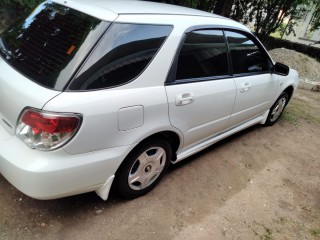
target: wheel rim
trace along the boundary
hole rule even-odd
[[[284,98],[279,99],[277,103],[273,109],[272,110],[271,116],[270,119],[271,122],[275,122],[279,117],[284,109],[286,105],[286,98],[282,97]]]
[[[159,177],[163,170],[165,166],[166,160],[166,153],[164,149],[160,147],[152,147],[147,150],[140,155],[136,160],[129,171],[128,180],[129,187],[134,190],[142,190],[146,188],[152,184]]]

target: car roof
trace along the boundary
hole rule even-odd
[[[162,3],[134,0],[73,0],[52,0],[52,1],[78,10],[89,14],[100,19],[109,21],[114,20],[115,17],[119,15],[130,14],[137,14],[142,15],[146,14],[155,15],[176,15],[199,16],[206,17],[223,18],[223,17],[203,11],[198,10],[185,7]]]

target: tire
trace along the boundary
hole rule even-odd
[[[271,108],[265,124],[267,126],[271,126],[275,123],[277,122],[284,110],[288,102],[289,98],[289,96],[287,92],[283,92],[279,97]]]
[[[163,139],[159,138],[144,142],[133,150],[124,161],[120,167],[116,175],[115,184],[116,189],[119,194],[127,199],[131,199],[139,197],[147,193],[155,187],[163,176],[167,169],[170,163],[172,153],[170,144]]]

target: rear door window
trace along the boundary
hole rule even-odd
[[[87,61],[76,78],[69,86],[69,90],[77,91],[78,90],[93,90],[114,87],[128,83],[138,77],[148,65],[154,57],[172,30],[172,26],[140,24],[114,23],[100,42]]]
[[[46,1],[37,8],[29,17],[9,28],[0,36],[0,54],[10,65],[30,79],[48,88],[56,90],[63,90],[66,85],[83,59],[90,51],[106,29],[110,24],[65,6],[48,1]]]
[[[176,80],[182,80],[200,78],[214,77],[221,76],[229,74],[228,69],[227,44],[226,46],[224,35],[222,30],[199,30],[188,34],[180,52],[178,60],[176,76]]]

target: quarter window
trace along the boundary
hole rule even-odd
[[[225,31],[228,42],[232,60],[233,66],[233,73],[236,74],[250,73],[263,72],[269,71],[270,62],[269,59],[265,53],[259,49],[259,47],[250,39],[246,36],[242,34],[234,32],[229,32]]]
[[[217,76],[228,75],[228,68],[227,47],[224,38],[224,33],[220,30],[202,30],[200,31],[195,31],[189,34],[188,35],[182,47],[178,60],[176,76],[176,80],[188,79],[201,78]]]
[[[162,45],[172,30],[171,26],[148,25],[140,24],[131,24],[115,23],[110,29],[89,58],[85,64],[77,78],[73,81],[69,87],[70,90],[88,90],[108,88],[118,86],[127,83],[131,81],[140,75],[151,61]]]

